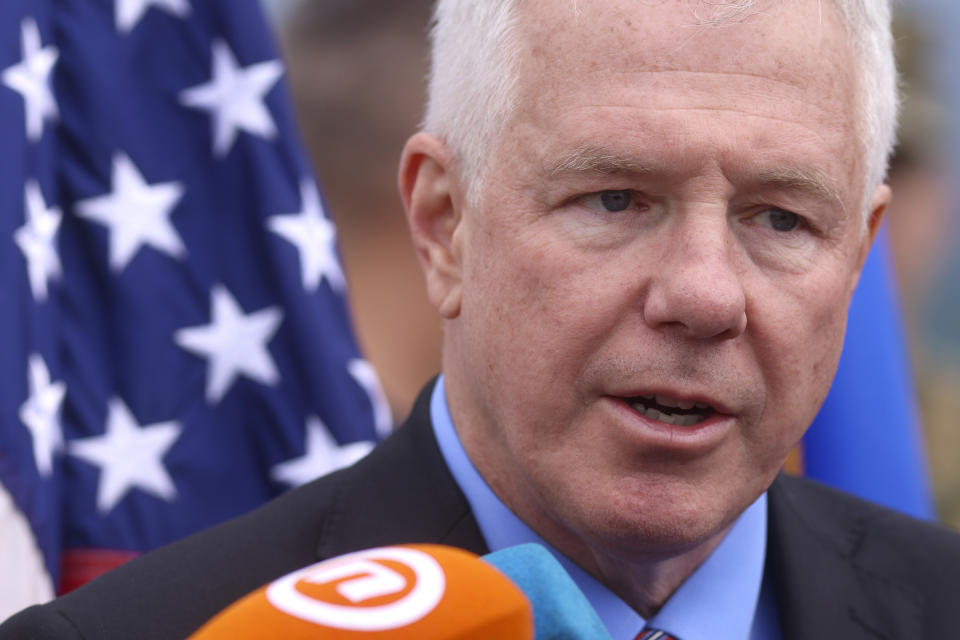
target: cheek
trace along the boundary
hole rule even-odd
[[[540,348],[555,344],[545,356],[562,357],[561,344],[572,350],[585,347],[592,334],[602,334],[605,314],[602,305],[608,297],[597,284],[604,281],[595,265],[561,243],[534,233],[513,233],[505,226],[506,232],[486,238],[483,246],[476,247],[476,258],[468,267],[464,286],[465,313],[474,315],[493,335],[517,348],[524,348],[522,341],[529,341],[528,348]]]
[[[830,387],[841,352],[846,322],[846,308],[849,301],[847,280],[834,275],[826,276],[822,274],[814,277],[817,286],[797,287],[806,295],[789,298],[776,315],[757,329],[756,333],[763,344],[763,365],[766,370],[765,377],[770,390],[767,410],[780,415],[785,422],[783,433],[785,446],[792,446],[813,420]],[[771,312],[771,305],[761,306],[757,313]]]
[[[807,308],[806,315],[808,324],[805,329],[808,347],[810,364],[809,374],[813,385],[830,386],[843,345],[848,307],[850,303],[852,274],[845,276],[822,277],[823,285],[818,289],[810,288],[813,292],[809,299],[798,301]]]

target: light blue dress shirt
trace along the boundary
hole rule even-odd
[[[649,622],[648,626],[665,630],[682,640],[780,640],[779,626],[772,588],[763,581],[766,548],[767,496],[763,495],[743,513],[714,551],[680,587]],[[550,551],[568,572],[595,609],[614,640],[632,640],[648,623],[620,598],[551,546],[517,517],[493,492],[470,461],[460,441],[450,416],[441,375],[434,388],[431,400],[431,418],[442,455],[470,505],[482,533],[491,551],[529,542],[541,544]]]

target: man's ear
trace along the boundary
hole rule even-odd
[[[414,135],[407,142],[402,153],[399,174],[399,186],[415,250],[425,274],[428,298],[443,318],[450,319],[457,317],[460,311],[462,263],[462,254],[457,232],[461,219],[459,200],[454,191],[456,187],[452,155],[446,145],[434,136],[422,132]]]
[[[859,274],[863,267],[870,249],[875,241],[883,220],[884,215],[892,197],[892,191],[888,185],[884,184],[877,188],[870,205],[866,229],[861,240],[861,245],[858,258],[857,273]]]

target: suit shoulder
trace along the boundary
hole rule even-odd
[[[36,605],[27,608],[0,624],[0,640],[67,640],[73,638],[79,639],[84,637],[70,622],[67,618],[57,613],[51,613],[48,606]]]
[[[118,567],[78,589],[47,604],[28,608],[0,625],[0,638],[118,638],[158,638],[185,637],[209,618],[235,600],[278,576],[316,561],[315,552],[317,537],[326,513],[324,508],[338,488],[340,475],[334,474],[284,494],[253,511],[155,550]]]
[[[798,513],[804,525],[822,539],[833,540],[843,555],[856,559],[857,564],[863,568],[905,582],[917,582],[960,590],[960,534],[938,523],[921,520],[834,489],[808,479],[782,476],[771,489],[777,501]]]
[[[111,571],[74,592],[41,607],[28,609],[0,627],[0,637],[30,638],[45,627],[68,630],[36,638],[58,637],[133,638],[144,640],[186,636],[233,601],[273,579],[324,558],[372,546],[418,542],[448,544],[483,553],[486,545],[456,484],[442,460],[427,415],[429,386],[408,422],[356,464],[288,492],[249,513],[156,550]],[[72,636],[68,631],[71,625],[80,631]],[[16,627],[17,635],[2,635]]]

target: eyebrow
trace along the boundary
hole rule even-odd
[[[844,203],[839,191],[826,173],[818,169],[786,168],[780,168],[762,172],[754,178],[755,182],[765,187],[796,191],[808,193],[820,199],[830,201],[843,207]]]
[[[590,146],[582,146],[564,155],[549,169],[548,174],[552,178],[569,173],[624,174],[647,174],[654,173],[654,167],[650,165],[628,157],[610,153],[598,147]]]
[[[561,157],[547,172],[552,179],[568,173],[591,173],[607,175],[641,175],[657,173],[657,166],[631,157],[612,153],[600,147],[589,145],[577,148]],[[787,190],[810,194],[815,197],[843,206],[843,199],[828,174],[816,168],[781,167],[761,171],[750,176],[749,182],[761,188]]]

